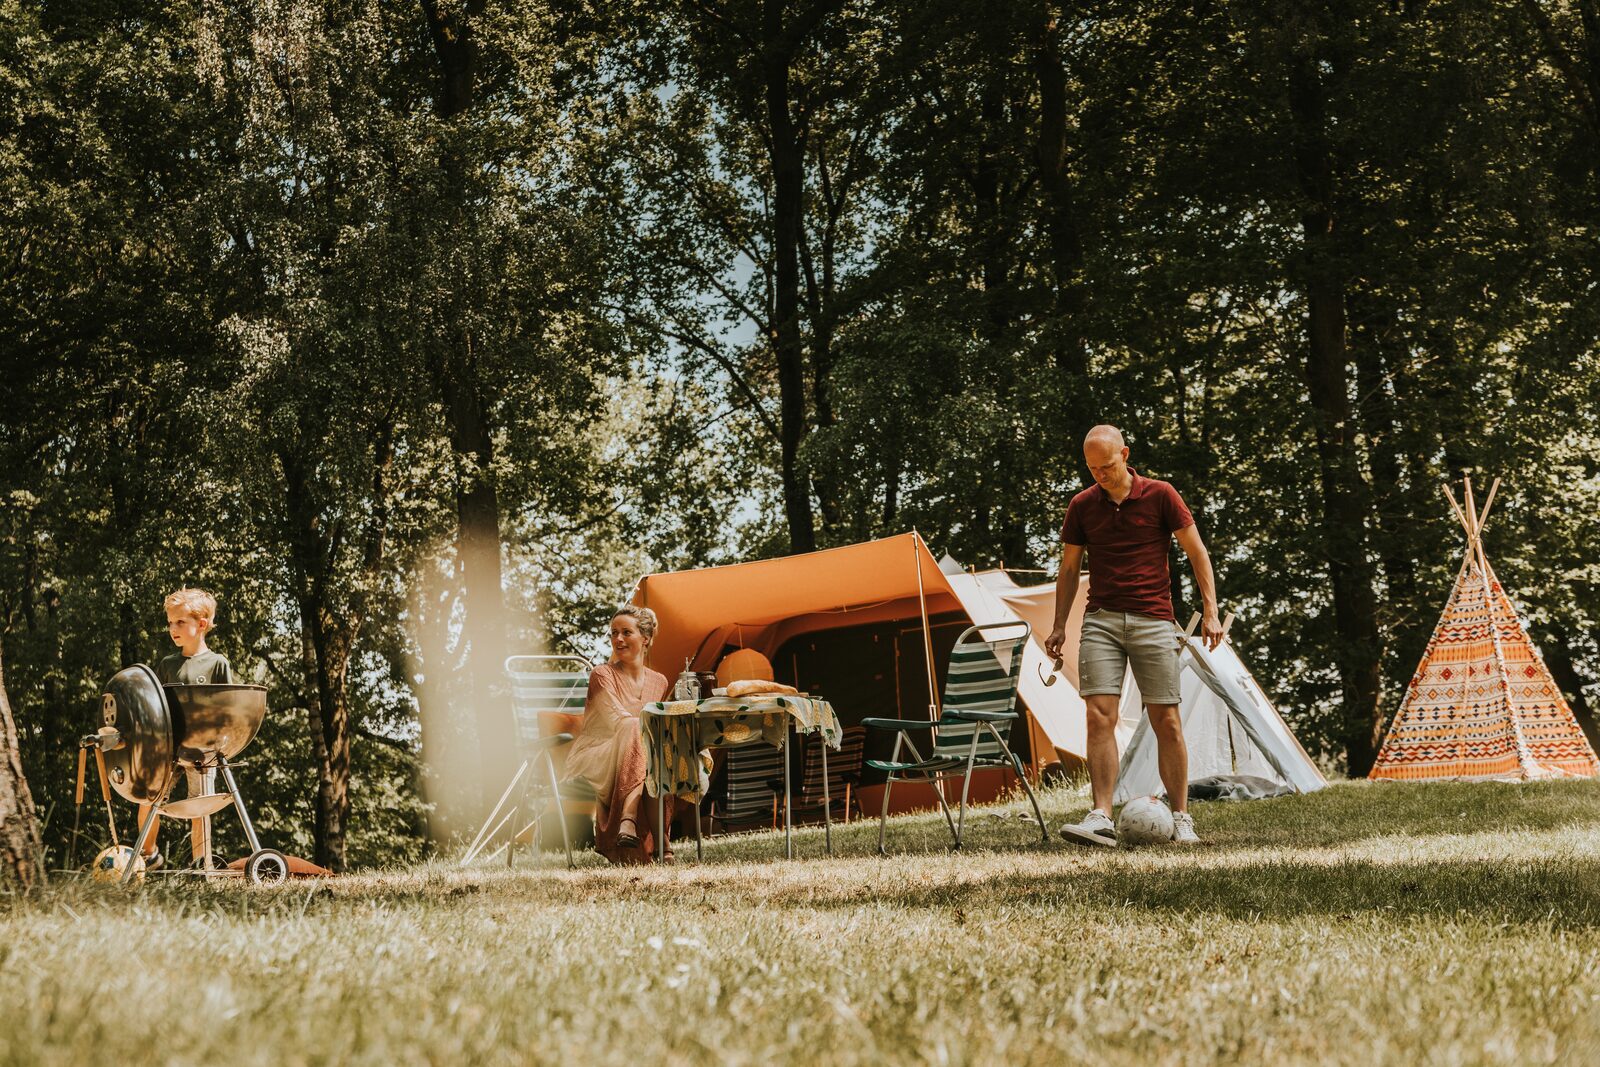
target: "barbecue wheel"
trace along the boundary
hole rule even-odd
[[[252,853],[245,866],[245,875],[250,882],[257,885],[272,886],[285,882],[290,874],[287,859],[280,851],[272,849],[262,849]]]

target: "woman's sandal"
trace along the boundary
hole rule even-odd
[[[630,834],[619,830],[616,839],[616,847],[620,849],[640,848],[642,843],[636,832],[637,826],[632,819],[624,820],[620,825],[634,825],[636,831]]]

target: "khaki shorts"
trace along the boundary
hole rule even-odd
[[[1080,696],[1121,695],[1126,670],[1130,665],[1145,704],[1180,704],[1179,663],[1180,649],[1178,628],[1170,621],[1128,612],[1097,610],[1085,614],[1079,651]]]

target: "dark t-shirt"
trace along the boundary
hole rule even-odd
[[[158,677],[163,684],[232,684],[231,667],[227,658],[219,653],[207,649],[191,657],[186,657],[180,653],[174,653],[162,659],[157,668]]]
[[[1097,484],[1075,495],[1067,508],[1060,534],[1063,543],[1087,547],[1090,578],[1088,609],[1130,612],[1173,621],[1168,550],[1173,534],[1195,522],[1178,492],[1165,481],[1143,478],[1130,468],[1133,483],[1129,496],[1119,505]]]

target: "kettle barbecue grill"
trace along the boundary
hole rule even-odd
[[[111,788],[132,803],[153,805],[140,828],[134,851],[141,856],[160,816],[182,819],[205,818],[231,805],[237,810],[251,851],[243,873],[254,884],[271,885],[285,881],[290,871],[283,853],[262,847],[238,791],[229,761],[243,751],[258,732],[266,711],[266,687],[255,685],[163,685],[151,667],[139,663],[114,674],[101,699],[101,727],[81,743],[102,751]],[[219,771],[226,790],[172,801],[168,799],[184,768]],[[203,875],[223,873],[212,869],[210,833],[206,835]],[[134,879],[134,865],[129,863],[124,885]]]

